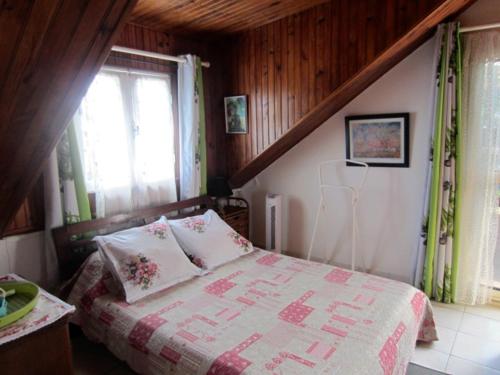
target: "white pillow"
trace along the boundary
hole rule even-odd
[[[183,250],[188,254],[193,257],[193,262],[200,267],[209,270],[228,262],[253,251],[253,247],[252,243],[236,232],[227,224],[212,210],[207,210],[206,214],[175,220],[168,220],[172,230]]]
[[[145,226],[128,229],[108,235],[94,237],[99,246],[99,250],[107,267],[121,285],[124,291],[127,303],[133,303],[140,299],[201,274],[201,270],[192,264],[180,247],[175,238],[166,219],[162,217],[157,221]]]

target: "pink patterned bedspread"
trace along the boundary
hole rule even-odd
[[[142,374],[220,374],[224,375],[255,374],[404,374],[413,353],[417,339],[427,341],[437,339],[430,302],[423,293],[406,284],[362,273],[355,273],[339,268],[258,250],[206,275],[183,283],[129,306],[112,292],[116,288],[110,274],[103,269],[103,265],[97,253],[90,258],[70,295],[69,302],[78,306],[74,319],[89,338],[105,344],[117,357],[127,361],[131,368]]]

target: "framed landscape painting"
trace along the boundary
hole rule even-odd
[[[390,114],[385,114],[354,116],[348,116],[345,120],[346,142],[346,158],[348,159],[367,163],[369,166],[382,167],[392,167],[409,168],[409,113],[392,113]],[[350,166],[356,166],[356,164],[350,163],[346,164]]]
[[[248,133],[247,108],[247,99],[245,95],[238,96],[224,97],[225,112],[226,132],[228,134],[244,134]]]

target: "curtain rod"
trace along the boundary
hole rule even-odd
[[[180,57],[163,54],[141,50],[118,46],[113,46],[111,49],[112,51],[131,54],[141,56],[153,58],[161,60],[177,62],[178,63],[185,63],[187,59]],[[207,62],[203,62],[200,64],[204,67],[209,68],[211,63]]]
[[[466,27],[460,29],[460,33],[465,33],[491,29],[500,28],[500,23],[494,23],[490,24],[480,25],[476,26]]]
[[[164,77],[169,77],[171,76],[167,73],[157,72],[139,69],[136,69],[123,67],[111,65],[104,65],[101,67],[101,71],[108,72],[128,73],[129,74],[143,75],[148,76],[166,78]]]

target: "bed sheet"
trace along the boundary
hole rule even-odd
[[[400,282],[260,250],[256,250],[206,275],[185,282],[130,305],[117,296],[116,285],[97,253],[89,258],[70,295],[69,302],[78,307],[73,319],[90,339],[103,343],[119,358],[126,361],[136,371],[143,374],[350,374],[404,374],[414,351],[416,340],[430,341],[437,339],[430,302],[425,294],[409,285]]]

